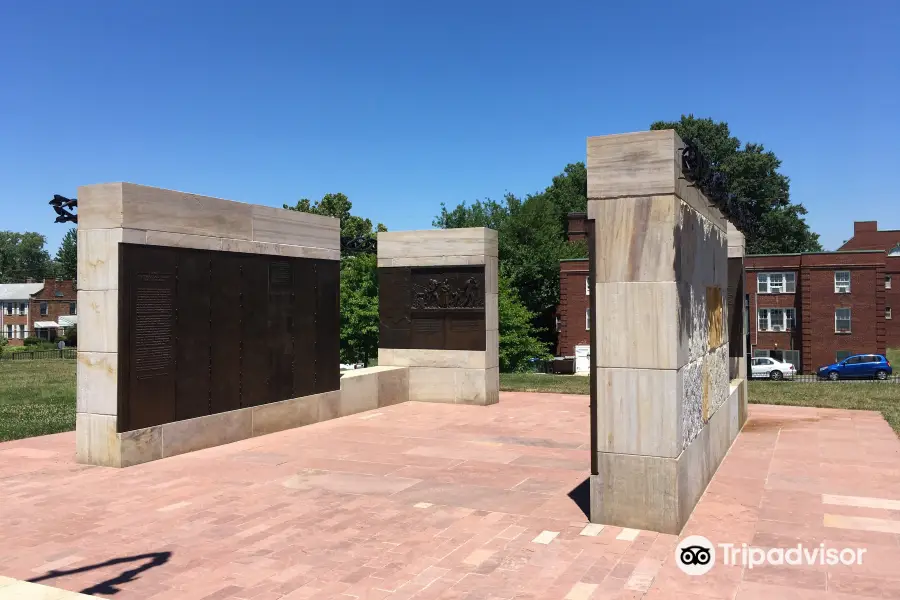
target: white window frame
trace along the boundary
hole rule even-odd
[[[24,339],[25,337],[25,325],[23,324],[19,324],[18,339]]]
[[[851,293],[851,272],[847,270],[843,270],[841,271],[835,271],[834,276],[834,289],[835,293]],[[846,284],[843,280],[843,274],[846,274]],[[839,275],[842,275],[841,280],[839,283]]]
[[[6,338],[9,339],[14,339],[13,336],[13,325],[11,324],[7,324],[6,331]]]
[[[585,315],[585,330],[588,331],[590,330],[590,308],[589,306],[586,310]]]
[[[19,315],[22,316],[27,314],[27,304],[23,302],[24,303],[19,303],[18,310],[19,308]]]
[[[885,309],[885,319],[888,320],[892,320],[892,311],[890,306],[886,306]]]
[[[852,333],[852,312],[851,308],[835,308],[835,333]],[[846,329],[839,329],[838,322],[840,321],[847,321],[848,325]],[[840,318],[838,314],[842,311],[847,311],[847,318]]]
[[[888,256],[900,256],[900,243],[896,244],[891,250],[888,251]]]
[[[796,293],[796,273],[789,271],[780,271],[778,272],[761,272],[757,274],[757,294],[771,294]]]
[[[892,289],[892,277],[890,274],[886,274],[885,277],[885,289]]]
[[[774,307],[770,308],[764,308],[758,309],[757,332],[789,332],[796,329],[796,309],[789,307],[783,308]],[[779,311],[781,315],[780,323],[774,323],[772,311]],[[765,328],[761,325],[765,322]]]
[[[586,277],[585,282],[585,294],[586,296],[590,296],[590,284],[589,277]]]

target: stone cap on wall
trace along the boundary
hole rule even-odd
[[[165,189],[121,182],[83,186],[78,188],[78,205],[79,229],[126,229],[266,243],[291,245],[340,251],[340,221],[336,218],[266,206],[251,204]]]
[[[745,237],[743,233],[729,221],[726,221],[727,227],[726,231],[727,235],[728,253],[728,258],[737,258],[744,257],[745,253]]]
[[[487,228],[459,228],[455,229],[423,230],[391,232],[378,232],[377,237],[377,254],[379,261],[413,258],[434,258],[434,265],[451,264],[484,264],[484,257],[498,257],[498,238],[497,231]],[[402,266],[396,263],[392,266]]]

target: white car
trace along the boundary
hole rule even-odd
[[[768,378],[774,380],[781,380],[787,377],[793,377],[796,373],[796,369],[792,364],[780,362],[770,357],[760,357],[756,358],[752,358],[751,367],[751,378]]]

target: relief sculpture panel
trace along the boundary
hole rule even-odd
[[[379,269],[380,346],[385,348],[459,350],[486,350],[485,322],[485,278],[483,264],[434,267],[385,267]]]

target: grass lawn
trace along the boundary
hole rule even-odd
[[[590,395],[590,378],[583,376],[527,373],[500,373],[500,390],[505,391],[538,392]]]
[[[0,361],[0,441],[4,441],[73,430],[75,426],[75,382],[76,360],[23,360],[23,361]]]
[[[900,384],[868,382],[836,383],[827,382],[811,383],[751,381],[749,385],[749,403],[880,411],[891,426],[900,436]],[[568,375],[522,374],[500,374],[501,391],[514,391],[590,394],[590,378]],[[900,355],[895,363],[900,367]]]

